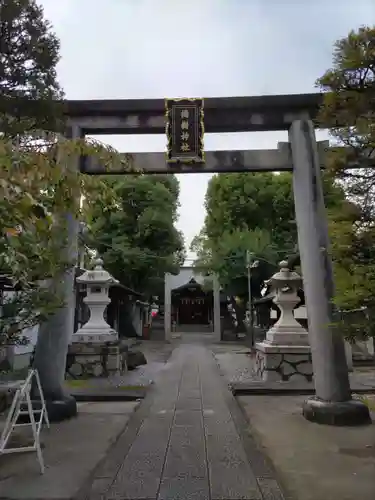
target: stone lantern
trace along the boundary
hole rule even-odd
[[[308,333],[294,317],[293,311],[295,307],[300,301],[298,295],[298,291],[302,286],[302,278],[295,272],[289,270],[287,261],[282,261],[280,264],[280,271],[273,275],[268,283],[271,285],[271,290],[275,295],[273,302],[277,305],[281,312],[279,320],[267,331],[266,339],[268,343],[276,345],[309,345],[308,337]]]
[[[311,383],[313,375],[312,369],[311,352],[308,337],[308,333],[298,322],[294,316],[293,310],[300,301],[298,291],[302,285],[302,279],[297,273],[290,270],[286,261],[281,261],[279,270],[268,282],[271,286],[271,290],[274,294],[273,302],[277,305],[281,313],[279,320],[268,330],[265,341],[256,344],[256,372],[264,381],[295,381]]]
[[[93,270],[88,270],[75,280],[80,284],[86,285],[87,294],[84,300],[90,311],[90,319],[72,336],[72,342],[69,347],[67,367],[67,375],[76,378],[87,378],[109,377],[119,375],[127,370],[127,347],[121,344],[118,337],[118,333],[105,321],[104,316],[105,309],[111,301],[109,297],[109,286],[119,283],[102,267],[104,261],[97,259]]]
[[[76,279],[78,283],[86,286],[87,290],[87,295],[83,300],[90,310],[90,316],[88,322],[81,327],[73,336],[73,342],[112,342],[118,340],[118,335],[116,331],[111,328],[104,318],[104,313],[106,308],[111,301],[109,297],[109,289],[111,285],[119,283],[102,267],[103,263],[102,259],[96,259],[94,270],[88,270]]]

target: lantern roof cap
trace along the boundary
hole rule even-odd
[[[79,283],[88,285],[93,284],[101,284],[106,285],[104,284],[110,285],[119,283],[119,281],[114,278],[110,273],[103,268],[103,259],[97,258],[94,262],[94,270],[87,270],[80,276],[75,280]]]
[[[284,260],[279,263],[280,270],[271,277],[268,282],[274,290],[276,288],[281,288],[287,286],[289,286],[297,288],[301,287],[302,283],[302,279],[300,275],[294,271],[291,271],[288,266],[288,262]]]

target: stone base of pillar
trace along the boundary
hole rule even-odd
[[[77,416],[77,404],[76,400],[73,396],[66,394],[52,394],[44,393],[44,398],[49,420],[51,422],[60,422]],[[38,395],[33,396],[32,406],[35,411],[40,411],[42,407],[42,404]],[[28,413],[19,415],[17,423],[30,423],[30,419]]]
[[[118,341],[116,342],[108,342],[104,344],[96,343],[84,343],[74,342],[69,347],[68,356],[69,364],[67,367],[67,373],[76,379],[105,378],[122,374],[127,371],[127,354],[128,348]]]
[[[307,420],[321,424],[337,426],[358,426],[372,423],[370,413],[368,408],[365,404],[358,400],[350,400],[342,402],[331,402],[323,401],[315,396],[305,400],[303,407],[303,415]]]
[[[255,344],[256,353],[255,368],[256,373],[263,381],[272,382],[291,382],[306,383],[310,385],[313,379],[313,372],[310,346],[278,345],[273,345],[265,341]]]
[[[45,401],[48,417],[50,422],[58,422],[72,418],[77,416],[77,405],[76,401],[74,397],[69,395],[65,395],[59,399],[52,399],[46,398]]]

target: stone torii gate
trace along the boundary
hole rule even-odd
[[[352,399],[342,336],[332,328],[333,314],[331,303],[333,292],[332,264],[328,252],[329,242],[320,171],[324,158],[323,151],[327,144],[317,146],[313,124],[323,97],[318,94],[223,98],[210,98],[205,100],[204,130],[209,133],[288,130],[289,142],[274,150],[262,151],[223,151],[206,153],[205,164],[167,164],[164,153],[143,153],[131,155],[132,163],[146,173],[167,173],[293,171],[293,183],[298,239],[306,300],[309,317],[309,340],[311,346],[316,396],[307,400],[304,406],[304,413],[307,418],[320,422],[335,424],[338,416],[350,424],[358,424],[369,420],[368,410],[363,404]],[[65,110],[71,138],[105,134],[165,134],[165,101],[161,99],[149,100],[67,101]],[[74,277],[72,272],[67,272],[65,279],[66,287],[66,306],[58,312],[49,325],[51,330],[58,326],[60,339],[54,342],[55,352],[51,359],[55,366],[56,379],[51,381],[51,391],[61,398],[65,358],[72,329],[72,313],[71,298]],[[91,175],[107,173],[102,166],[81,158],[76,168]],[[71,221],[69,235],[71,256],[75,253],[78,228],[76,221]],[[52,336],[57,337],[55,330]]]

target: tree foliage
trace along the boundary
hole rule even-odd
[[[347,193],[359,201],[363,209],[362,214],[363,218],[372,220],[374,207],[375,181],[375,170],[364,167],[375,163],[375,28],[363,27],[356,31],[351,31],[348,36],[337,41],[334,47],[332,68],[327,71],[316,83],[324,93],[324,101],[319,118],[319,123],[322,128],[329,128],[334,145],[338,147],[330,153],[328,166],[334,175],[343,181]],[[354,169],[348,169],[348,164],[357,165],[364,168]]]
[[[23,328],[42,322],[61,305],[61,298],[58,291],[58,285],[63,271],[73,265],[69,251],[65,253],[61,250],[67,247],[67,218],[80,218],[79,198],[81,193],[91,196],[95,196],[104,203],[112,197],[107,187],[100,181],[84,177],[71,168],[76,162],[79,154],[94,155],[106,162],[110,162],[110,158],[117,159],[117,153],[105,148],[101,144],[78,141],[54,140],[53,148],[47,149],[43,143],[42,151],[35,146],[15,148],[11,141],[0,139],[0,146],[0,271],[11,279],[17,291],[11,300],[3,304],[0,322],[0,343],[16,342]]]
[[[276,269],[277,262],[296,250],[297,241],[291,173],[284,173],[277,175],[271,173],[253,174],[241,173],[239,174],[218,174],[209,181],[205,202],[207,213],[204,226],[201,232],[193,241],[192,250],[196,252],[198,257],[196,266],[218,274],[223,285],[230,288],[239,295],[247,293],[246,251],[250,252],[255,260],[259,260],[259,266],[252,272],[253,294],[258,296],[262,282]],[[332,209],[338,206],[343,210],[344,196],[342,189],[334,185],[330,178],[325,178],[324,185],[327,205]]]
[[[67,217],[79,217],[79,200],[81,192],[95,192],[97,196],[110,196],[105,185],[95,179],[83,178],[73,167],[79,154],[95,155],[107,165],[120,160],[116,152],[98,143],[80,140],[70,141],[63,139],[59,134],[64,128],[61,101],[63,94],[57,81],[55,67],[59,57],[59,42],[44,17],[42,8],[33,0],[0,0],[0,9],[0,229],[0,274],[6,274],[16,289],[16,293],[2,304],[0,323],[0,344],[18,342],[23,328],[42,322],[61,305],[61,297],[58,291],[58,285],[61,275],[67,267],[74,265],[68,253],[62,252],[67,242]]]
[[[316,82],[324,94],[324,101],[319,118],[320,127],[329,128],[335,147],[330,153],[328,159],[328,172],[341,183],[349,199],[354,201],[360,209],[355,217],[342,220],[331,221],[332,249],[335,262],[336,286],[336,302],[340,308],[349,309],[364,307],[374,308],[375,286],[375,255],[374,251],[375,233],[374,214],[375,188],[375,169],[368,166],[375,165],[375,27],[362,27],[335,43],[332,67]],[[357,169],[347,167],[357,165]]]
[[[179,189],[177,178],[172,175],[142,175],[122,177],[107,177],[105,182],[113,191],[114,195],[111,205],[104,206],[95,199],[87,199],[86,213],[90,229],[89,245],[97,250],[104,261],[105,267],[123,284],[149,295],[160,293],[165,272],[177,272],[185,257],[183,239],[182,235],[175,227],[177,216]]]
[[[243,230],[253,229],[257,227],[268,231],[275,245],[281,245],[286,246],[288,240],[293,240],[291,233],[292,223],[294,219],[293,202],[291,187],[291,178],[289,174],[283,174],[276,176],[270,173],[258,174],[237,173],[239,174],[222,174],[214,176],[209,183],[207,191],[205,204],[207,215],[205,222],[205,231],[209,239],[219,240],[223,231],[231,231],[235,228]]]
[[[363,27],[337,42],[334,47],[333,66],[316,82],[324,94],[324,101],[319,118],[320,128],[330,128],[334,148],[329,152],[326,172],[323,177],[326,204],[328,213],[336,282],[336,303],[342,309],[353,309],[365,306],[374,309],[375,285],[375,262],[374,258],[375,226],[374,222],[375,170],[367,167],[375,165],[375,28]],[[204,227],[193,243],[193,247],[198,255],[197,265],[209,268],[220,275],[224,284],[239,280],[238,276],[245,273],[244,256],[245,249],[274,263],[279,256],[277,250],[290,250],[297,242],[296,227],[289,222],[294,219],[294,214],[290,175],[255,174],[216,175],[210,182],[206,197],[207,216]],[[244,277],[240,289],[244,292]]]
[[[366,302],[367,288],[360,284],[367,271],[368,281],[371,275],[373,252],[371,246],[374,240],[373,217],[375,178],[373,169],[347,169],[349,164],[364,167],[375,162],[375,28],[363,27],[335,43],[332,67],[318,81],[319,87],[325,92],[324,101],[319,118],[319,126],[330,129],[335,146],[328,156],[328,168],[323,177],[326,204],[328,211],[333,255],[337,277],[338,301],[347,306]],[[206,206],[207,214],[204,227],[193,243],[193,248],[198,254],[198,265],[209,267],[221,274],[225,282],[244,271],[244,249],[262,257],[262,252],[268,252],[268,260],[274,261],[285,252],[289,253],[297,243],[296,227],[293,223],[294,213],[290,174],[250,174],[215,175],[210,181],[206,196]],[[240,264],[228,266],[225,259],[232,263],[234,254]],[[351,287],[345,280],[351,276]]]
[[[61,128],[61,101],[63,94],[56,77],[56,65],[59,59],[59,40],[53,32],[49,22],[45,20],[42,7],[37,4],[35,0],[0,0],[0,31],[1,35],[0,52],[0,110],[1,132],[9,136],[22,138],[26,132],[34,132],[40,130],[56,131]]]

